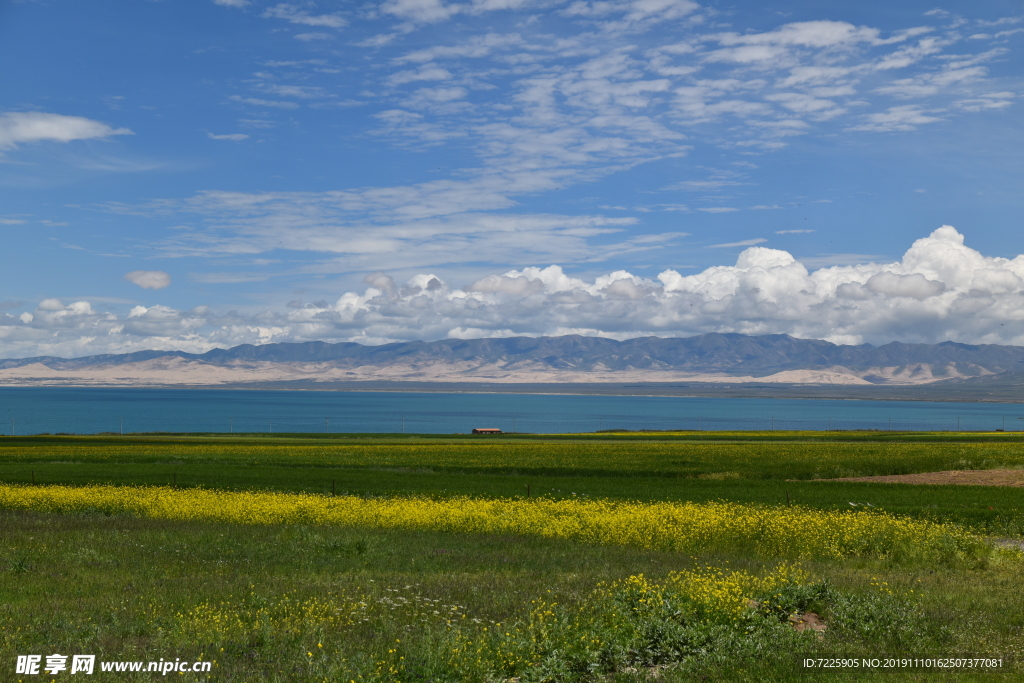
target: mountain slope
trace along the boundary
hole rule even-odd
[[[205,383],[286,380],[324,381],[377,379],[443,381],[664,381],[684,378],[720,382],[763,380],[792,383],[915,384],[949,380],[1013,375],[1024,372],[1024,347],[945,343],[936,344],[836,345],[826,341],[797,339],[786,335],[748,335],[711,333],[687,338],[646,337],[620,341],[604,338],[575,336],[402,342],[377,346],[319,342],[244,345],[197,354],[155,350],[67,359],[48,357],[0,360],[0,383],[32,383],[33,378],[51,383],[76,377],[122,382]]]

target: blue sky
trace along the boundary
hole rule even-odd
[[[41,0],[0,3],[0,229],[4,246],[0,285],[0,356],[77,355],[151,348],[199,350],[241,343],[317,339],[373,343],[409,339],[578,333],[614,336],[687,336],[707,331],[780,332],[847,343],[900,341],[1024,343],[1024,252],[1020,96],[1024,8],[1020,2],[984,2],[956,7],[913,2],[700,4],[687,0],[531,2],[527,0],[388,0],[382,3],[98,0],[86,3]]]

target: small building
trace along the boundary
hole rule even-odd
[[[477,435],[489,435],[502,434],[502,430],[495,428],[475,428],[472,430],[472,434]]]

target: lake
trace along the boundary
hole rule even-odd
[[[1003,403],[957,403],[951,402],[564,395],[310,391],[286,391],[144,388],[0,387],[0,434],[132,432],[311,432],[466,433],[477,427],[495,427],[507,431],[542,433],[591,432],[603,429],[760,430],[892,429],[897,430],[1024,430],[1024,405]]]

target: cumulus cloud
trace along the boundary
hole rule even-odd
[[[17,317],[0,312],[0,356],[55,354],[71,355],[156,348],[173,348],[194,351],[243,343],[320,340],[372,343],[418,339],[556,335],[576,333],[623,339],[641,336],[689,336],[706,332],[781,333],[842,343],[941,342],[1024,344],[1024,254],[1012,259],[985,256],[965,245],[963,235],[948,225],[915,242],[899,261],[831,266],[812,271],[786,251],[754,246],[744,250],[733,265],[716,266],[688,276],[669,268],[651,280],[620,269],[590,280],[572,276],[559,266],[527,267],[489,275],[459,287],[428,271],[399,284],[383,271],[365,276],[365,290],[343,292],[333,303],[292,301],[283,311],[217,314],[204,307],[183,311],[163,306],[135,306],[124,318],[94,310],[89,302],[48,299]]]
[[[307,320],[334,320],[337,324],[379,338],[465,336],[472,330],[483,336],[499,333],[538,335],[578,330],[620,338],[647,335],[678,336],[714,331],[731,331],[751,334],[780,333],[845,342],[944,341],[1020,343],[1024,338],[1024,256],[1013,259],[986,257],[964,245],[963,235],[947,225],[915,243],[899,262],[828,267],[811,272],[788,252],[756,246],[743,250],[734,266],[717,266],[687,277],[670,268],[651,281],[622,270],[588,281],[569,276],[560,267],[528,268],[487,276],[459,289],[432,275],[423,275],[399,288],[378,272],[365,292],[348,292],[329,308],[304,310]],[[416,332],[395,330],[408,316],[416,319]]]
[[[161,289],[171,285],[171,279],[169,274],[163,271],[148,271],[138,270],[127,273],[124,277],[124,279],[137,285],[144,289]]]
[[[115,135],[132,135],[132,131],[126,128],[113,128],[101,122],[81,117],[39,112],[8,112],[0,115],[0,150],[13,148],[20,144],[48,140],[62,142],[78,140],[103,138]]]
[[[179,337],[189,335],[207,323],[206,317],[202,315],[190,314],[168,307],[160,305],[156,305],[149,307],[139,305],[132,308],[128,315],[123,321],[118,331],[123,334],[133,335],[143,337]]]
[[[921,301],[942,293],[945,289],[945,285],[941,282],[929,279],[921,273],[901,274],[885,271],[874,275],[864,283],[864,287],[873,292],[886,295],[890,297],[909,297]],[[843,286],[849,286],[848,282]]]

